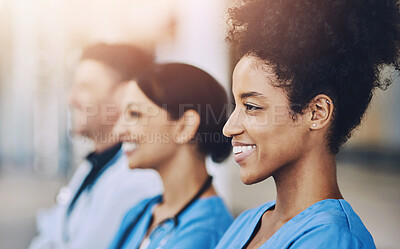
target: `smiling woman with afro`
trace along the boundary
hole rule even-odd
[[[360,124],[376,88],[385,89],[392,83],[390,77],[381,77],[381,71],[386,66],[392,67],[392,71],[399,72],[400,18],[398,2],[393,0],[242,0],[228,10],[228,40],[239,48],[241,58],[234,69],[232,90],[235,101],[235,108],[224,128],[224,134],[232,139],[234,159],[240,166],[240,178],[246,184],[254,184],[271,177],[275,180],[277,191],[276,200],[244,213],[238,217],[216,248],[308,248],[375,248],[373,238],[349,203],[344,200],[338,186],[336,175],[336,155],[342,146],[350,137],[353,130]]]

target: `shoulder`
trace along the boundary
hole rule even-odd
[[[158,195],[153,197],[145,199],[141,201],[137,204],[128,210],[125,215],[122,222],[121,227],[123,227],[137,217],[137,216],[146,211],[151,211],[151,209],[150,207],[156,203],[161,199],[161,195]]]
[[[120,224],[118,231],[115,235],[113,240],[109,248],[116,248],[117,245],[121,239],[127,229],[136,221],[147,212],[151,212],[151,206],[158,202],[162,196],[158,195],[151,198],[148,198],[143,200],[129,210],[128,211],[125,215],[121,223]]]
[[[309,249],[326,248],[336,248],[340,249],[343,248],[372,249],[376,249],[373,240],[364,240],[355,233],[354,233],[349,229],[339,224],[335,223],[329,223],[327,224],[322,224],[309,228],[305,231],[297,238],[290,242],[290,248],[294,249],[305,248]]]
[[[375,248],[373,238],[364,225],[359,217],[354,211],[348,202],[344,200],[324,200],[313,205],[304,212],[293,218],[292,225],[297,237],[293,242],[294,248],[305,248],[306,244],[310,248],[320,248],[324,246],[328,246],[331,248]],[[297,247],[294,245],[299,245],[302,247]]]
[[[234,219],[221,198],[217,196],[212,196],[214,197],[203,198],[196,201],[190,208],[185,211],[179,219],[179,230],[177,235],[171,243],[175,246],[172,248],[214,248]]]
[[[221,198],[217,196],[212,197],[204,198],[197,200],[192,207],[185,211],[179,221],[181,222],[182,232],[189,232],[195,230],[197,232],[201,231],[204,235],[208,233],[214,234],[218,237],[222,236],[222,235],[231,224],[233,220],[233,217]]]
[[[346,218],[347,224],[347,230],[355,237],[361,241],[362,241],[365,248],[375,248],[375,245],[372,236],[368,230],[365,226],[361,219],[356,213],[348,202],[344,200],[338,200],[339,203],[344,214]]]
[[[181,219],[183,223],[198,223],[198,224],[214,222],[223,223],[229,223],[229,226],[233,220],[233,218],[229,210],[223,201],[219,196],[214,196],[210,197],[204,198],[198,200],[189,208],[184,212]]]

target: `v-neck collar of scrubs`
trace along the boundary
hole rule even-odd
[[[153,198],[149,203],[146,208],[146,210],[139,222],[138,221],[137,228],[134,229],[141,232],[136,232],[132,233],[126,241],[122,248],[136,248],[140,248],[145,240],[146,235],[148,226],[152,216],[154,207],[162,201],[162,194]],[[149,248],[153,248],[152,244],[158,245],[157,249],[158,248],[162,248],[169,240],[176,228],[175,229],[173,218],[166,220],[153,229],[147,237],[151,241],[148,241],[149,245]],[[220,197],[216,196],[205,197],[199,198],[188,208],[180,215],[179,219],[185,219],[185,214],[201,202],[220,199]],[[136,240],[138,242],[132,242]],[[158,236],[161,234],[163,236]],[[134,243],[138,243],[137,245]]]
[[[338,202],[345,201],[344,199],[326,199],[315,203],[310,206],[292,218],[283,225],[265,242],[258,248],[260,249],[264,249],[269,248],[269,244],[278,236],[284,231],[286,227],[290,226],[291,223],[299,220],[306,216],[313,210],[317,208],[325,202],[338,201]],[[271,208],[275,206],[276,202],[277,201],[270,201],[272,202],[265,203],[263,207],[257,212],[255,219],[254,218],[250,225],[251,229],[247,230],[246,238],[248,238],[242,242],[241,248],[243,248],[248,242],[252,236],[253,233],[256,228],[257,225],[260,221],[265,212],[269,211]]]
[[[142,238],[142,240],[139,244],[139,248],[142,243],[144,238],[146,237],[147,229],[152,218],[154,209],[156,205],[162,202],[162,195],[159,195],[153,199],[146,209],[151,211],[145,211],[144,215],[143,216],[142,220],[138,225],[143,229],[137,229],[142,232],[141,233],[139,237],[140,238]],[[157,230],[160,226],[162,224],[160,224],[151,231],[148,236],[149,238],[152,237]],[[168,220],[164,222],[171,222]]]

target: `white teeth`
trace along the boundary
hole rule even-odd
[[[127,152],[135,150],[137,148],[137,144],[136,143],[128,142],[124,142],[122,146],[122,150],[125,152]]]
[[[234,146],[233,149],[233,153],[235,154],[240,153],[254,149],[257,146],[255,145],[250,145],[248,146]]]

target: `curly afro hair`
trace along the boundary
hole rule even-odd
[[[284,88],[291,104],[291,110],[295,115],[303,112],[312,98],[321,93],[329,96],[334,101],[334,116],[327,139],[329,147],[332,153],[336,154],[341,146],[351,135],[351,131],[359,125],[373,95],[373,90],[377,87],[385,89],[391,82],[390,78],[381,81],[379,76],[383,65],[391,65],[399,72],[400,21],[399,6],[396,0],[242,0],[238,5],[228,10],[229,17],[228,21],[229,27],[227,40],[232,42],[239,47],[241,56],[250,55],[257,57],[272,67],[278,80],[277,85]]]

